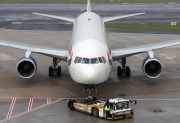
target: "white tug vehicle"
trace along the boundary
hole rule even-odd
[[[91,97],[93,96],[89,97],[84,100],[68,100],[68,106],[70,110],[74,110],[79,111],[81,112],[90,114],[96,117],[104,118],[105,119],[114,120],[126,118],[132,118],[134,115],[134,110],[131,109],[130,104],[133,102],[137,103],[137,101],[133,100],[129,100],[121,98],[115,98],[109,99],[110,109],[110,110],[107,117],[106,114],[107,114],[106,112],[104,108],[104,107],[106,103],[105,101],[99,100],[95,97]]]

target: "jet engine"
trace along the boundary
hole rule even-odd
[[[36,60],[32,58],[33,57],[27,58],[24,57],[20,59],[17,65],[17,71],[19,75],[23,78],[30,78],[35,74],[37,69]]]
[[[149,56],[145,59],[144,59],[142,67],[144,73],[147,77],[152,78],[156,78],[160,76],[162,72],[163,66],[162,68],[162,64],[159,59],[154,57],[155,58],[150,58]]]

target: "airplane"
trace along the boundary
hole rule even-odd
[[[64,17],[60,16],[37,13],[33,13],[33,14],[52,18],[62,20],[73,23],[72,36],[70,42],[69,49],[65,50],[46,47],[41,46],[37,46],[8,41],[0,40],[0,45],[3,46],[25,50],[25,56],[21,58],[17,64],[16,68],[18,73],[20,77],[25,78],[29,78],[33,77],[36,72],[37,68],[37,64],[35,59],[31,55],[31,53],[36,53],[48,56],[53,58],[53,65],[49,67],[49,76],[57,75],[61,77],[61,66],[58,66],[58,63],[62,60],[67,62],[68,69],[71,77],[74,81],[83,86],[85,90],[91,94],[97,86],[107,81],[110,75],[112,66],[114,61],[119,61],[120,64],[117,68],[117,74],[120,78],[122,75],[131,76],[131,71],[129,66],[126,66],[126,58],[138,54],[143,53],[147,53],[147,57],[143,60],[142,69],[145,75],[150,78],[156,78],[160,76],[162,72],[163,68],[161,61],[155,56],[153,50],[159,49],[180,44],[180,40],[176,40],[150,44],[139,46],[128,47],[128,48],[111,49],[108,39],[106,30],[105,23],[119,19],[145,14],[145,12],[132,14],[101,18],[99,15],[91,11],[91,0],[87,0],[86,12],[82,13],[76,18]]]

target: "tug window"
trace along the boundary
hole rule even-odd
[[[74,61],[74,63],[77,63],[78,57],[76,57]]]
[[[82,57],[79,57],[77,61],[77,63],[81,63],[82,59]]]
[[[85,64],[89,64],[90,60],[91,59],[85,58],[83,58],[82,63]]]
[[[99,63],[98,59],[96,58],[92,58],[91,60],[91,64],[95,64]]]
[[[129,101],[125,101],[121,102],[118,102],[116,105],[116,110],[121,110],[130,108],[129,107]]]
[[[101,57],[98,57],[99,62],[102,63],[103,63],[103,61]]]

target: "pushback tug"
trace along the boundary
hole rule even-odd
[[[134,110],[131,109],[130,104],[133,102],[137,103],[137,101],[133,100],[129,100],[121,98],[115,98],[109,99],[110,107],[109,115],[107,117],[106,115],[106,111],[104,110],[104,106],[106,102],[101,100],[99,100],[95,97],[91,98],[87,98],[84,100],[68,100],[68,106],[70,110],[74,110],[89,114],[93,115],[93,116],[102,118],[112,120],[114,120],[126,118],[132,118],[134,115]]]

